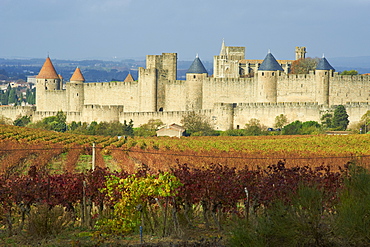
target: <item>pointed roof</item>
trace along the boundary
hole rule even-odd
[[[125,79],[124,82],[134,82],[134,80],[131,74],[129,73]]]
[[[273,55],[269,52],[268,53],[262,63],[258,69],[260,71],[283,71],[282,67],[281,66],[277,61]]]
[[[60,79],[49,57],[48,56],[42,67],[39,73],[36,77],[38,79]]]
[[[84,82],[85,80],[85,79],[80,69],[77,67],[72,76],[70,79],[70,81],[80,81]]]
[[[323,56],[319,61],[319,62],[316,67],[316,70],[335,70],[329,63],[325,57]]]
[[[187,73],[200,74],[207,73],[208,75],[208,73],[198,56],[198,54],[190,67],[187,72]]]

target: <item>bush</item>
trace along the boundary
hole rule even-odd
[[[43,238],[49,236],[54,236],[62,232],[71,221],[70,215],[64,211],[63,207],[57,206],[50,208],[50,206],[46,204],[41,204],[32,208],[28,220],[29,218],[28,230],[28,234],[34,238]]]

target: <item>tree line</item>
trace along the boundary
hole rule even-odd
[[[325,113],[321,118],[321,122],[313,121],[306,121],[304,122],[297,120],[289,122],[287,116],[283,114],[276,116],[273,127],[268,127],[261,123],[259,119],[252,118],[241,128],[219,131],[214,129],[208,117],[194,112],[190,112],[184,115],[181,121],[182,126],[186,129],[185,136],[252,136],[275,135],[304,135],[321,134],[327,131],[343,131],[347,130],[349,123],[349,117],[344,106],[340,105],[335,108],[334,112]],[[78,134],[91,135],[114,136],[156,136],[156,131],[163,127],[164,123],[159,119],[152,119],[138,127],[134,128],[134,124],[133,120],[121,122],[116,121],[110,122],[99,122],[94,121],[90,123],[74,121],[70,123],[66,123],[66,115],[63,111],[59,111],[57,115],[48,117],[36,122],[31,122],[30,116],[21,116],[12,122],[4,117],[0,118],[0,123],[33,128]],[[352,126],[354,132],[361,133],[367,133],[370,129],[370,110],[363,115],[363,116],[357,125]]]

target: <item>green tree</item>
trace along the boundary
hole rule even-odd
[[[321,118],[321,122],[323,127],[328,129],[332,127],[332,121],[333,115],[331,113],[328,113],[324,114]]]
[[[22,127],[26,126],[31,122],[30,117],[31,116],[20,116],[22,117],[18,117],[15,121],[14,119],[13,125]]]
[[[332,127],[336,130],[346,130],[349,123],[348,115],[344,106],[343,105],[339,105],[335,108],[334,115],[332,121]]]
[[[298,120],[295,121],[285,126],[284,127],[282,131],[284,135],[296,135],[300,134],[300,131],[302,127],[302,122]]]
[[[322,133],[322,127],[318,122],[314,121],[307,121],[302,123],[302,126],[299,132],[302,135],[309,135],[318,134]]]
[[[9,93],[8,100],[8,104],[13,104],[17,103],[17,97],[15,88],[11,88],[10,92]]]
[[[244,133],[248,136],[258,136],[266,134],[264,130],[263,132],[264,127],[260,124],[260,120],[253,118],[252,119],[251,118],[247,124],[246,124]]]
[[[278,129],[282,129],[288,122],[288,121],[287,117],[283,114],[281,114],[277,116],[276,115],[275,120],[274,127]]]
[[[348,70],[350,71],[345,70],[339,74],[342,75],[358,75],[359,74],[358,71],[354,70]]]
[[[134,135],[137,136],[156,136],[156,132],[159,128],[161,126],[164,124],[160,119],[150,119],[148,122],[148,123],[142,125],[138,128],[134,129]]]
[[[368,110],[361,118],[360,123],[361,129],[365,132],[363,133],[367,133],[368,132],[370,127],[369,128],[370,124],[370,110]]]
[[[67,129],[66,119],[66,115],[62,112],[64,111],[58,111],[57,115],[48,117],[45,118],[40,121],[38,121],[35,123],[29,125],[29,127],[56,131],[59,132],[65,132]]]
[[[199,135],[208,136],[215,135],[215,132],[212,127],[209,121],[205,116],[200,114],[196,114],[195,112],[189,112],[182,117],[181,123],[186,130],[187,135]]]

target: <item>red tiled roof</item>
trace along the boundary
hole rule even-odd
[[[134,82],[134,80],[131,74],[129,73],[125,79],[124,82]]]
[[[81,70],[77,67],[72,76],[70,79],[70,81],[80,81],[84,82],[85,80],[83,75],[82,74]]]
[[[48,56],[42,67],[39,73],[36,77],[38,79],[60,79],[60,78],[56,72],[56,71],[49,57]]]

